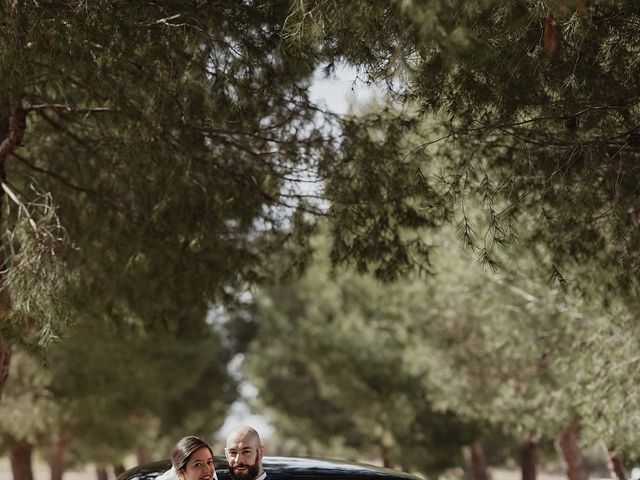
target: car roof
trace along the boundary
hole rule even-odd
[[[319,458],[297,457],[265,456],[263,460],[263,465],[269,480],[284,480],[288,479],[305,480],[323,479],[372,480],[420,480],[418,476],[395,470],[366,464]],[[117,478],[119,480],[153,480],[171,467],[170,461],[166,460],[132,468]],[[231,480],[228,471],[228,465],[225,457],[215,457],[217,477],[221,480]]]

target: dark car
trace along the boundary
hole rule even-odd
[[[267,475],[267,480],[284,480],[288,479],[303,480],[422,480],[417,476],[394,470],[365,464],[344,462],[335,460],[295,457],[286,457],[264,456],[263,465]],[[133,468],[120,475],[117,480],[153,480],[171,467],[170,461],[166,460]],[[218,480],[231,480],[228,471],[228,465],[225,457],[215,457]]]

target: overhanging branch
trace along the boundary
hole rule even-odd
[[[28,108],[27,111],[31,111],[54,110],[69,112],[74,113],[83,113],[87,114],[94,113],[111,112],[114,110],[109,107],[95,107],[91,108],[85,107],[76,107],[68,105],[52,103],[53,104],[43,104],[33,105]]]

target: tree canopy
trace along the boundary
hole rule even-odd
[[[483,229],[466,228],[465,240],[484,263],[493,264],[495,248],[516,238],[545,244],[551,253],[550,271],[561,270],[567,260],[587,257],[606,246],[610,255],[603,261],[617,264],[622,285],[637,281],[638,243],[636,192],[638,181],[638,69],[637,6],[626,1],[477,1],[463,2],[376,1],[370,2],[298,2],[290,23],[289,33],[301,42],[323,42],[322,50],[334,61],[346,61],[359,66],[373,80],[389,82],[392,98],[408,107],[404,114],[377,119],[378,136],[369,135],[366,122],[344,133],[342,175],[327,183],[329,195],[339,205],[348,205],[336,211],[339,228],[349,231],[354,240],[336,246],[342,257],[378,258],[380,237],[388,237],[388,242],[405,240],[406,249],[398,252],[421,256],[425,247],[419,242],[407,243],[403,233],[418,226],[438,226],[460,213],[469,195],[485,198]],[[412,145],[396,143],[409,129],[417,133]],[[427,128],[417,120],[434,115],[437,123]],[[389,205],[384,212],[374,198],[384,198]],[[439,165],[439,170],[423,169],[428,165]]]
[[[549,267],[560,280],[565,261],[608,246],[606,262],[618,262],[621,281],[634,282],[636,270],[635,185],[636,123],[635,7],[617,2],[482,1],[464,2],[243,2],[173,2],[125,4],[10,2],[2,3],[2,151],[6,270],[4,285],[11,298],[11,318],[32,318],[45,336],[58,324],[64,299],[101,301],[123,315],[136,314],[148,319],[227,297],[231,286],[261,277],[260,262],[288,240],[302,259],[310,220],[326,214],[334,220],[334,261],[354,261],[389,280],[418,263],[427,269],[429,248],[414,231],[438,227],[458,217],[469,195],[485,197],[484,222],[474,225],[463,215],[462,236],[481,261],[494,266],[496,248],[517,238],[545,243],[550,251]],[[406,109],[338,119],[321,113],[308,99],[309,78],[320,65],[329,71],[338,62],[348,62],[364,70],[371,80],[388,83],[391,102]],[[311,194],[300,185],[322,182]],[[11,337],[12,328],[4,320],[2,330]],[[426,129],[424,117],[437,119]]]

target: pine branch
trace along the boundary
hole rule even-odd
[[[14,152],[12,156],[24,164],[30,169],[55,179],[70,189],[74,190],[94,196],[109,205],[116,210],[121,210],[118,206],[94,190],[85,188],[74,184],[55,172],[36,166],[24,157]]]
[[[73,113],[86,113],[84,114],[107,112],[113,112],[114,110],[108,107],[96,107],[92,108],[86,107],[74,107],[69,105],[52,103],[53,104],[45,104],[33,105],[25,110],[29,112],[33,111],[38,112],[45,110],[52,110],[68,112]]]
[[[70,129],[62,125],[54,120],[43,111],[45,110],[38,110],[38,114],[51,126],[56,130],[68,136],[80,145],[86,149],[92,152],[96,150],[84,140],[72,132],[71,133]]]
[[[21,210],[27,218],[29,224],[32,228],[37,237],[38,232],[38,228],[35,221],[31,215],[29,210],[19,198],[12,190],[7,183],[3,182],[0,182],[0,187],[6,194]]]

